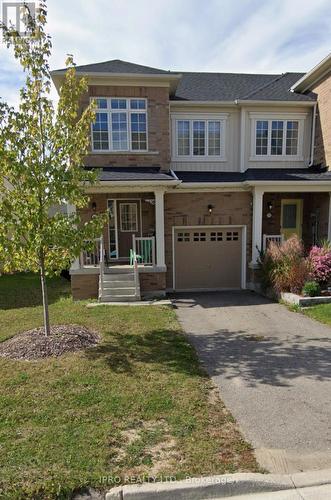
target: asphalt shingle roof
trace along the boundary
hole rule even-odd
[[[175,93],[171,98],[172,100],[187,101],[227,101],[232,102],[236,100],[254,100],[299,101],[304,102],[315,100],[315,94],[302,94],[289,91],[291,86],[302,77],[305,73],[263,74],[184,72],[174,72],[132,63],[116,59],[99,63],[76,66],[77,73],[115,73],[148,75],[165,75],[178,76],[178,84]]]
[[[268,100],[291,101],[309,101],[314,100],[314,96],[295,93],[290,91],[290,87],[298,80],[302,77],[303,73],[287,73],[280,75],[225,73],[182,73],[182,77],[177,87],[173,100],[211,101],[216,100],[221,101],[250,100]]]
[[[173,176],[169,173],[162,171],[161,170],[160,166],[150,167],[140,167],[136,166],[128,167],[110,167],[103,167],[100,171],[99,179],[102,183],[102,181],[160,181],[162,184],[162,181],[168,181],[175,180]],[[96,167],[87,166],[84,168],[89,169]]]
[[[76,66],[76,71],[79,72],[120,73],[145,74],[168,74],[171,72],[161,69],[155,68],[132,63],[124,61],[117,59],[108,61],[84,65]]]
[[[176,171],[175,174],[183,183],[194,183],[233,182],[256,181],[323,181],[331,183],[331,171],[324,171],[317,168],[309,168],[303,169],[297,168],[285,169],[260,168],[256,169],[249,169],[244,172],[214,172],[192,171]]]

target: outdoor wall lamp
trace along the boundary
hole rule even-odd
[[[212,204],[209,204],[208,207],[208,211],[211,216],[214,206]]]
[[[272,217],[272,213],[273,205],[271,201],[270,201],[268,202],[267,203],[267,212],[266,217],[270,219]]]
[[[96,202],[92,202],[92,206],[91,204],[92,208],[92,211],[95,212],[97,207]]]

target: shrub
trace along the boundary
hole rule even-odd
[[[324,244],[322,247],[314,246],[311,249],[309,253],[308,259],[310,263],[311,271],[310,275],[312,279],[316,281],[320,284],[326,284],[329,280],[331,276],[331,249],[329,245]]]
[[[262,273],[268,275],[264,277],[264,281],[270,280],[271,284],[278,293],[283,292],[289,292],[300,293],[309,276],[310,268],[309,263],[304,256],[304,248],[302,243],[296,235],[294,235],[280,245],[273,242],[271,242],[264,256],[262,266]]]
[[[320,284],[315,281],[307,281],[304,285],[302,290],[302,294],[309,297],[314,297],[320,295],[321,291]]]

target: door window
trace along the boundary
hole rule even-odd
[[[109,223],[109,248],[110,258],[113,259],[118,259],[117,248],[116,225],[116,205],[114,200],[110,200],[108,201]]]
[[[121,231],[126,232],[138,232],[138,218],[137,203],[120,203],[120,219]]]
[[[297,223],[297,205],[295,204],[284,204],[283,207],[283,220],[282,227],[285,229],[291,229],[296,227]]]

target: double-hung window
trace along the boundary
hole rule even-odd
[[[175,141],[174,142],[174,156],[180,159],[223,159],[224,155],[224,145],[225,123],[225,119],[213,118],[195,119],[181,118],[179,117],[173,120]]]
[[[124,98],[95,98],[97,108],[95,121],[92,125],[92,145],[93,151],[110,151],[114,152],[121,151],[147,151],[147,103],[146,99],[136,98],[132,99]]]
[[[254,119],[253,126],[254,140],[252,146],[252,156],[256,158],[263,157],[270,157],[270,159],[297,159],[302,156],[303,118],[283,119],[278,118],[272,119],[267,119],[262,117]]]

